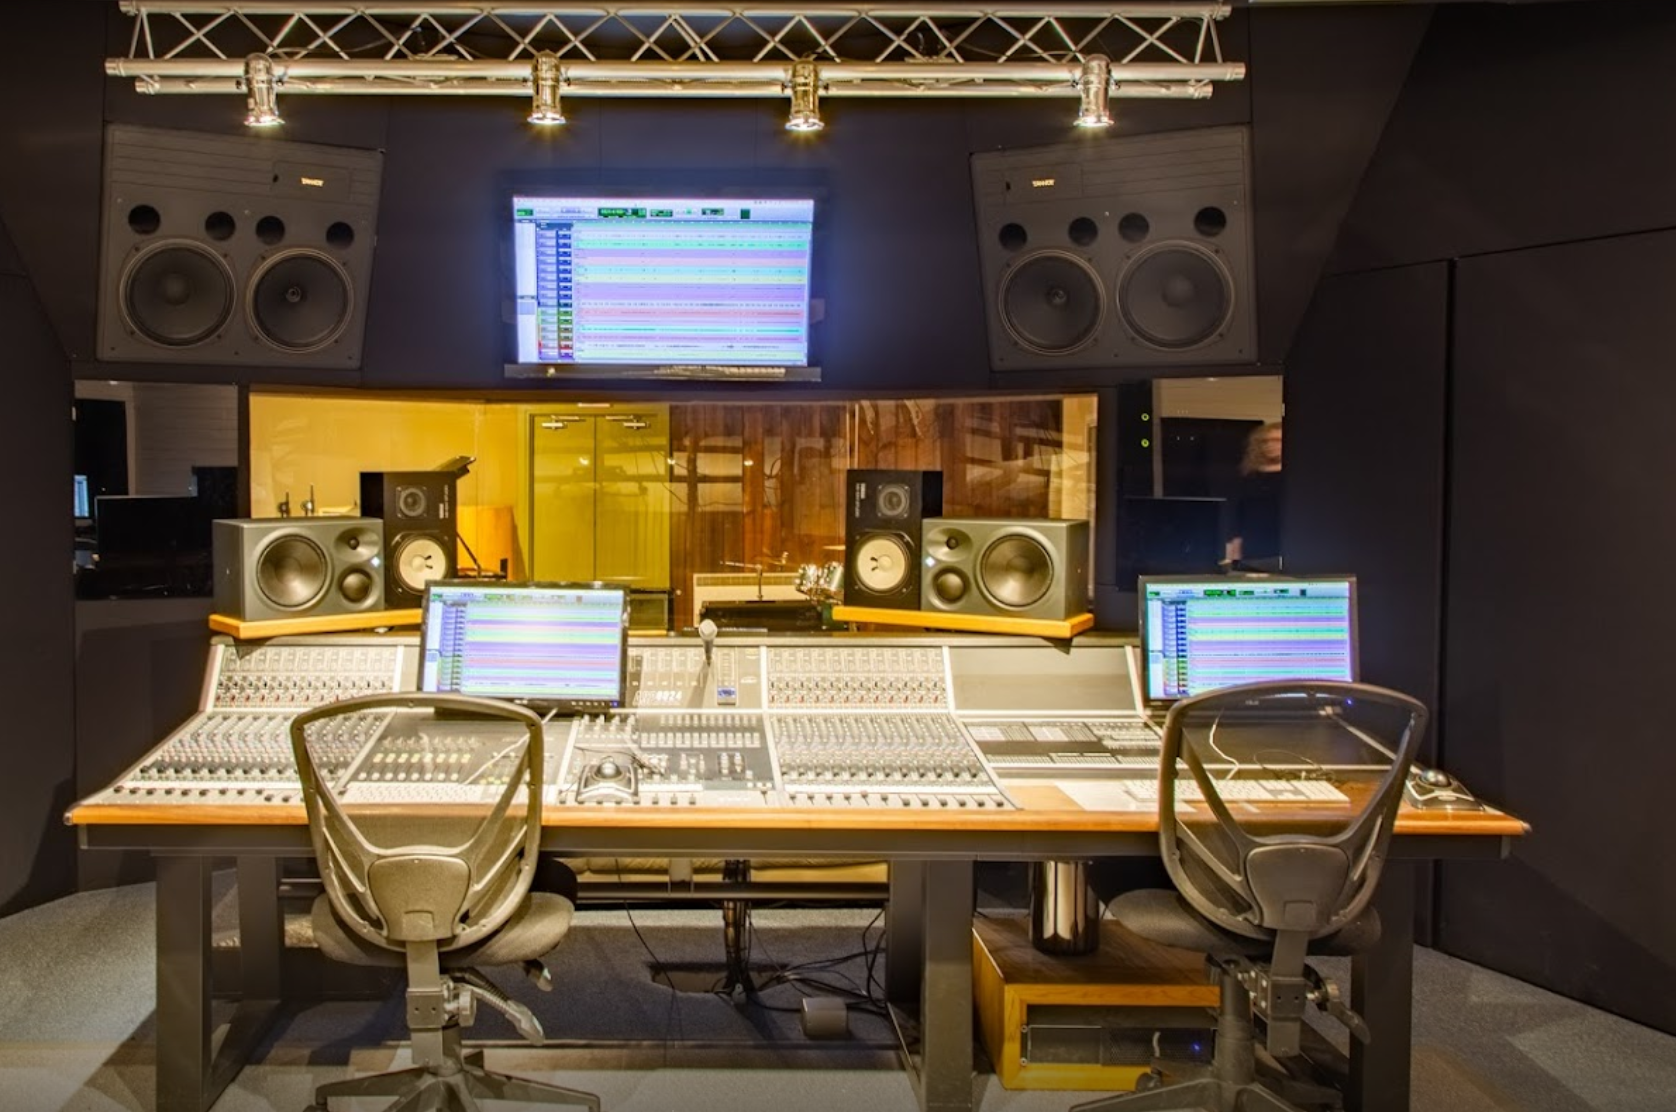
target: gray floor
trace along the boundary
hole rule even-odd
[[[587,910],[552,962],[558,991],[548,996],[521,982],[510,987],[540,1013],[552,1046],[525,1050],[497,1018],[484,1019],[471,1034],[492,1040],[488,1065],[598,1092],[608,1112],[776,1112],[797,1107],[837,1112],[910,1112],[915,1102],[907,1077],[896,1067],[886,1022],[854,1009],[848,1040],[806,1040],[791,1009],[815,984],[782,984],[763,993],[764,1008],[705,992],[675,991],[653,980],[651,967],[706,967],[720,960],[719,914],[709,909],[640,911]],[[0,921],[0,1108],[8,1112],[148,1112],[153,1108],[153,887],[137,885],[77,895]],[[1676,1107],[1676,1039],[1423,948],[1417,952],[1413,1106],[1419,1112],[1669,1112]],[[301,1111],[319,1082],[405,1063],[399,1005],[392,1000],[319,1003],[292,1014],[216,1105],[214,1112]],[[869,910],[758,910],[752,967],[803,965],[807,976],[831,985],[865,988],[866,962],[858,957],[831,968],[808,964],[861,951],[877,942]],[[987,1070],[977,1076],[982,1112],[1058,1112],[1094,1094],[1007,1092]]]

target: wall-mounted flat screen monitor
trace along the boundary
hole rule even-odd
[[[1142,576],[1138,582],[1145,696],[1150,707],[1230,686],[1293,679],[1358,680],[1356,585],[1354,576],[1296,578],[1215,576]]]
[[[512,377],[688,377],[762,380],[819,378],[813,357],[815,200],[811,197],[745,197],[690,193],[661,196],[519,192],[510,196],[512,356],[505,369]]]
[[[626,588],[567,584],[514,584],[473,580],[428,583],[422,611],[420,690],[502,699],[523,703],[536,710],[576,713],[622,706],[627,672],[627,601]]]

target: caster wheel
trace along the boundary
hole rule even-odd
[[[1163,1077],[1158,1071],[1153,1070],[1139,1076],[1134,1086],[1134,1092],[1145,1092],[1163,1088]]]

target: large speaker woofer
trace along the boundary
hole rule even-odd
[[[1184,240],[1159,244],[1138,254],[1126,267],[1119,282],[1118,307],[1125,326],[1141,342],[1163,350],[1187,350],[1216,339],[1226,329],[1234,309],[1234,282],[1229,270],[1215,252]]]
[[[231,268],[220,254],[201,244],[183,240],[165,240],[148,247],[130,258],[120,278],[120,308],[123,322],[132,331],[163,347],[188,348],[202,343],[220,332],[233,312],[234,280]]]
[[[330,256],[310,248],[297,248],[278,252],[264,261],[251,277],[246,307],[250,329],[264,342],[289,353],[306,353],[320,350],[339,338],[350,323],[354,302],[353,285],[348,271]]]
[[[904,590],[909,584],[911,574],[917,574],[907,539],[892,533],[870,533],[861,538],[855,548],[851,578],[868,591],[880,594],[887,594]]]
[[[415,594],[422,594],[429,582],[447,577],[450,571],[447,552],[438,537],[430,534],[415,534],[397,540],[393,546],[392,556],[395,582],[402,588]]]
[[[310,606],[320,599],[328,585],[328,559],[324,550],[308,537],[297,535],[282,535],[263,548],[258,558],[256,581],[259,591],[270,604],[279,609],[298,609]]]
[[[1044,597],[1054,582],[1054,566],[1051,554],[1035,539],[1022,535],[1011,535],[995,540],[984,552],[979,565],[979,578],[985,592],[996,604],[1013,609],[1022,609],[1033,605]]]
[[[1087,345],[1098,331],[1104,315],[1105,292],[1097,273],[1086,261],[1066,251],[1044,250],[1032,254],[1007,273],[998,290],[997,305],[1001,323],[1013,340],[1029,351],[1044,355],[1068,354]]]

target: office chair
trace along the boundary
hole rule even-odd
[[[1107,912],[1132,932],[1162,944],[1203,952],[1221,993],[1215,1044],[1208,1075],[1165,1085],[1156,1065],[1135,1092],[1076,1105],[1071,1112],[1158,1112],[1199,1108],[1214,1112],[1297,1112],[1298,1104],[1334,1106],[1338,1093],[1285,1069],[1298,1063],[1305,1006],[1312,1003],[1342,1021],[1363,1042],[1370,1036],[1362,1019],[1339,1002],[1337,988],[1305,964],[1306,954],[1343,955],[1363,951],[1379,939],[1379,919],[1370,902],[1379,880],[1405,778],[1426,728],[1425,706],[1400,692],[1355,682],[1289,681],[1231,687],[1176,703],[1166,717],[1160,765],[1159,816],[1161,853],[1175,890],[1136,890],[1114,898]],[[1318,788],[1324,766],[1357,767],[1339,777],[1344,800],[1249,804],[1239,780],[1291,781],[1298,794]],[[1279,1069],[1259,1080],[1256,1047],[1259,1020],[1264,1028],[1265,1048]],[[1178,807],[1180,767],[1186,768],[1203,804]]]
[[[479,1112],[478,1098],[532,1104],[579,1105],[598,1112],[600,1100],[592,1094],[486,1071],[481,1052],[463,1053],[460,1029],[473,1023],[479,1002],[504,1013],[527,1040],[539,1044],[544,1036],[535,1016],[478,971],[480,966],[518,963],[545,990],[552,984],[539,960],[564,938],[575,904],[562,895],[530,891],[540,840],[544,757],[542,721],[529,710],[509,703],[455,695],[384,694],[348,699],[302,712],[291,722],[291,741],[324,891],[314,902],[311,915],[317,944],[325,956],[346,963],[407,968],[407,1013],[414,1067],[317,1086],[311,1112],[325,1112],[330,1098],[395,1096],[390,1112],[442,1109]],[[470,768],[462,757],[473,750],[432,744],[422,731],[442,712],[469,714],[496,748],[493,757]],[[391,715],[381,734],[350,769],[356,787],[344,789],[319,775],[313,748],[341,757],[369,741],[368,711]],[[481,791],[470,783],[499,789],[488,802],[463,802]],[[387,802],[356,802],[356,789]]]

